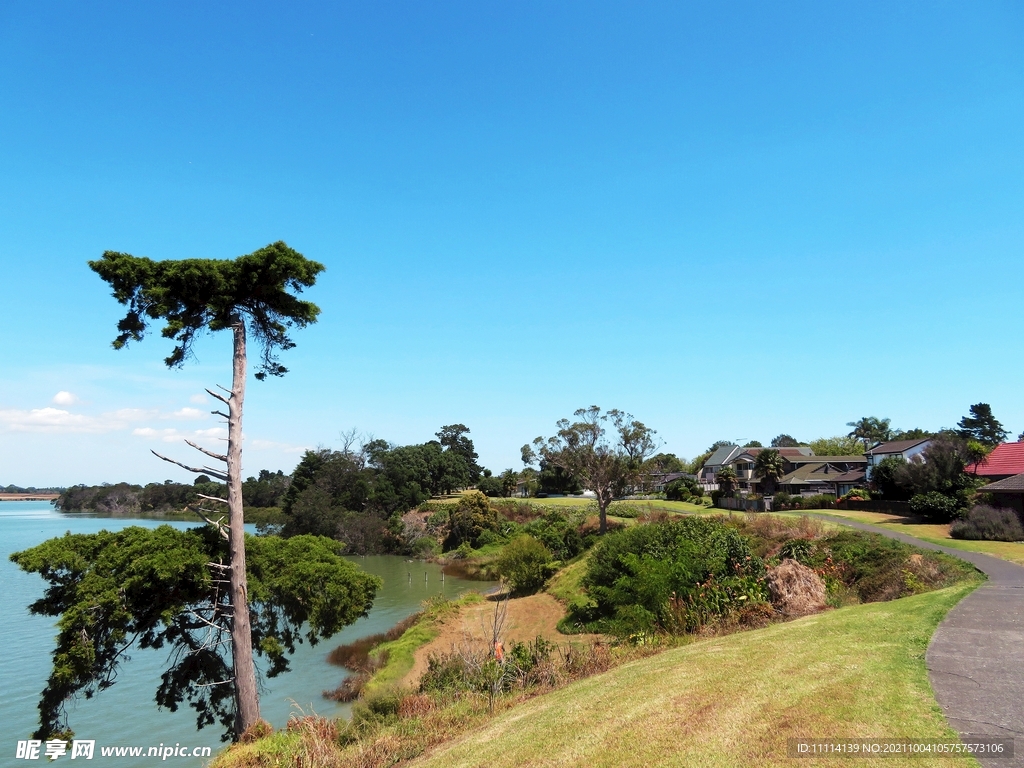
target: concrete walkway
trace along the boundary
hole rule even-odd
[[[821,519],[858,529],[877,533],[923,548],[940,551],[970,562],[988,576],[988,581],[965,598],[946,615],[933,636],[927,651],[926,662],[935,696],[951,726],[960,733],[965,744],[971,737],[984,736],[1016,739],[1014,759],[980,757],[979,762],[987,768],[1024,768],[1024,567],[986,555],[933,544],[886,528],[859,523],[831,515],[816,514]]]

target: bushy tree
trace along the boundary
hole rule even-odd
[[[990,405],[986,403],[979,403],[970,406],[970,413],[959,421],[957,434],[965,440],[975,440],[988,447],[992,448],[1006,440],[1008,432],[994,416]]]
[[[462,543],[467,543],[474,547],[478,545],[481,534],[485,531],[500,531],[502,519],[496,510],[490,506],[486,496],[478,491],[470,491],[462,496],[449,514],[449,531],[445,544],[446,551],[458,548]]]
[[[656,450],[655,432],[626,413],[615,409],[603,412],[597,405],[575,411],[576,423],[565,419],[559,421],[557,434],[549,438],[537,437],[534,442],[535,449],[542,459],[552,465],[563,469],[596,495],[599,510],[600,532],[605,533],[607,529],[607,510],[612,500],[639,482],[647,460]]]
[[[513,594],[530,594],[540,589],[550,574],[548,567],[552,560],[551,554],[542,542],[527,534],[520,534],[511,540],[503,549],[496,562],[497,571],[506,581]]]
[[[685,471],[685,461],[678,458],[675,454],[669,453],[658,453],[649,460],[648,465],[650,473],[663,474]]]
[[[809,445],[814,455],[819,456],[842,456],[861,455],[864,450],[862,443],[858,438],[849,436],[834,436],[836,437],[821,438],[811,441]]]
[[[790,447],[797,447],[801,445],[794,437],[784,433],[774,437],[769,446],[773,448]]]
[[[182,531],[165,525],[152,530],[133,526],[117,532],[67,535],[10,556],[25,572],[38,573],[48,584],[44,596],[30,606],[31,613],[58,618],[58,633],[52,671],[39,703],[40,725],[34,738],[45,739],[68,731],[67,708],[77,696],[89,697],[116,684],[118,669],[132,647],[165,649],[170,663],[156,691],[156,703],[173,711],[186,702],[196,711],[198,728],[219,722],[230,735],[238,721],[231,679],[236,666],[220,636],[231,633],[237,605],[224,584],[231,556],[228,544],[212,526]],[[368,613],[381,582],[342,558],[337,542],[310,536],[288,539],[247,536],[247,580],[250,621],[247,626],[251,647],[267,661],[267,675],[273,677],[288,669],[288,656],[302,638],[313,644]]]

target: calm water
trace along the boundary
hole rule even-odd
[[[155,527],[162,521],[101,518],[57,513],[47,502],[0,502],[0,626],[4,643],[0,663],[0,766],[46,765],[44,761],[15,760],[17,740],[28,738],[37,726],[37,700],[49,674],[55,630],[52,618],[29,615],[27,605],[42,596],[44,581],[37,575],[24,573],[8,560],[9,554],[64,534],[116,530],[131,525]],[[346,715],[349,708],[321,697],[322,690],[336,687],[347,673],[326,663],[326,654],[338,644],[383,631],[417,610],[424,598],[441,593],[452,598],[469,589],[481,589],[485,584],[447,577],[442,583],[439,567],[394,556],[351,557],[359,566],[385,580],[370,614],[314,648],[303,643],[291,658],[291,671],[265,682],[261,698],[262,716],[276,726],[283,726],[296,707],[330,716]],[[88,701],[80,701],[70,709],[70,725],[80,739],[96,739],[96,756],[84,766],[154,766],[162,761],[155,758],[101,758],[100,745],[155,746],[161,744],[221,748],[220,732],[211,727],[197,731],[193,710],[184,706],[175,713],[158,709],[153,699],[167,655],[165,650],[137,650],[122,668],[115,685]],[[201,766],[203,759],[171,757],[168,761],[176,766]],[[192,523],[170,522],[176,528],[194,527]]]

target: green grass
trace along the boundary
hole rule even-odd
[[[526,702],[412,764],[419,766],[592,766],[793,766],[786,754],[786,737],[903,737],[957,740],[934,700],[925,669],[924,654],[931,635],[944,614],[979,582],[973,582],[901,600],[856,606],[758,630],[704,640],[631,663]],[[847,758],[799,760],[800,766],[852,765]],[[922,759],[886,759],[886,766],[923,766]],[[942,760],[943,767],[978,765],[972,758]]]
[[[421,618],[397,639],[377,646],[370,654],[377,658],[386,657],[386,663],[363,685],[362,698],[371,698],[376,694],[389,688],[396,687],[412,669],[415,661],[414,655],[417,650],[431,641],[439,634],[439,625],[444,619],[457,613],[460,606],[478,602],[484,598],[478,593],[471,591],[456,601],[447,601],[427,608]]]
[[[583,594],[582,579],[586,575],[588,564],[588,558],[586,554],[559,570],[549,581],[545,591],[564,604],[568,604],[573,598]]]

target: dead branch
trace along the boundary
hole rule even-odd
[[[204,512],[212,512],[212,510],[206,510],[200,507],[190,507],[186,506],[185,509],[193,512],[208,524],[215,527],[225,540],[229,540],[229,526],[223,524],[224,517],[216,521],[204,514]]]
[[[226,419],[230,419],[230,416],[218,410],[215,410],[210,412],[212,414],[221,416]]]
[[[165,461],[176,465],[187,470],[197,474],[208,474],[214,476],[227,483],[228,479],[226,474],[207,467],[201,469],[192,467],[162,455],[154,450],[150,450],[154,455]]]
[[[205,391],[210,395],[216,399],[226,404],[226,405],[230,405],[229,399],[222,396],[218,394],[207,388]]]
[[[201,498],[221,503],[225,504],[229,504],[228,500],[218,497],[210,496],[199,493],[196,494]]]
[[[186,444],[193,448],[210,457],[227,463],[227,456],[225,455],[215,453],[200,446],[187,439],[185,439]]]

